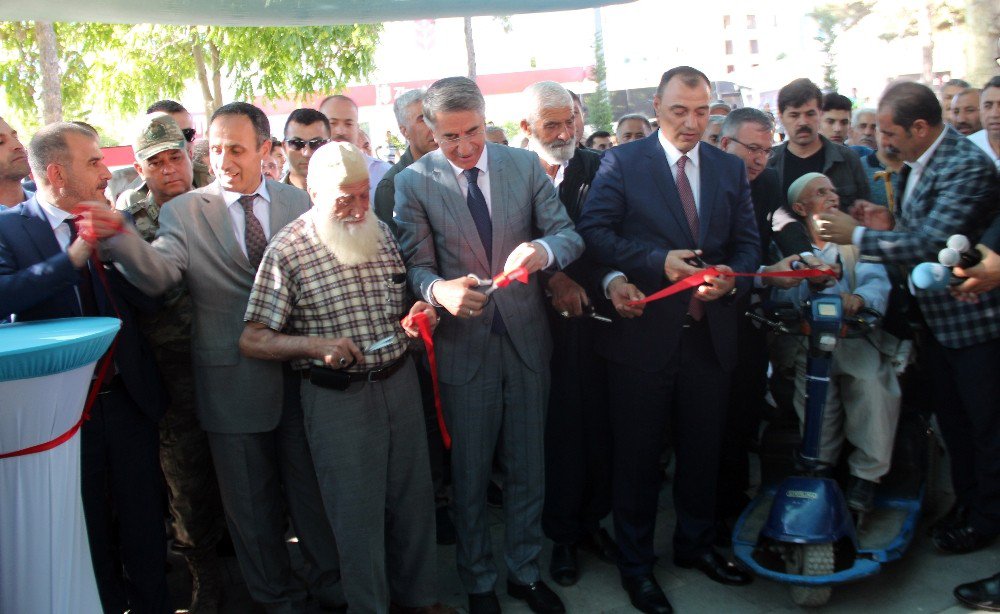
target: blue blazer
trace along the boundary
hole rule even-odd
[[[647,296],[670,284],[663,269],[668,250],[702,248],[705,263],[726,265],[739,272],[755,271],[760,262],[760,243],[745,165],[740,159],[703,142],[699,147],[700,196],[699,237],[692,237],[666,156],[656,134],[606,151],[593,183],[578,226],[592,258],[621,272]],[[647,305],[642,317],[617,320],[605,329],[605,338],[599,344],[599,350],[607,359],[648,372],[662,370],[678,347],[690,290]],[[707,303],[705,311],[717,356],[725,370],[734,368],[736,361],[736,327],[740,313],[734,300],[726,297]],[[737,278],[738,293],[752,288],[751,278]]]
[[[31,197],[22,204],[0,211],[0,318],[6,319],[13,313],[21,321],[76,317],[82,316],[74,287],[84,279],[61,249],[45,215],[35,198]],[[166,397],[150,349],[138,330],[134,309],[150,310],[158,308],[157,302],[143,295],[126,281],[112,265],[104,269],[116,305],[123,321],[116,350],[115,364],[131,397],[149,418],[156,421],[163,415]],[[93,288],[101,316],[118,317],[97,275],[92,273]]]

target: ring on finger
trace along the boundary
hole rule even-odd
[[[467,314],[470,318],[473,314],[473,310],[471,308],[467,308]]]
[[[338,360],[338,364],[342,367],[346,366],[348,362],[346,358],[342,356]]]
[[[560,312],[560,315],[565,318],[568,318],[570,315],[569,311],[565,311],[565,310]]]

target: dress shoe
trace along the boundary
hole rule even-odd
[[[671,614],[673,609],[663,591],[652,574],[630,577],[621,577],[622,586],[628,594],[631,604],[637,609],[647,614]]]
[[[457,614],[457,609],[440,603],[436,603],[431,605],[415,607],[400,606],[391,602],[389,612],[391,614]]]
[[[617,564],[620,557],[620,548],[604,527],[591,534],[578,542],[578,547],[595,555],[603,561],[612,564]]]
[[[549,570],[552,578],[556,583],[562,586],[572,586],[579,580],[579,569],[577,557],[577,549],[575,545],[571,544],[560,544],[556,543],[553,547]]]
[[[874,482],[860,478],[855,476],[851,476],[847,490],[845,499],[849,510],[859,513],[864,514],[870,513],[874,508],[875,493],[878,485]]]
[[[469,603],[469,614],[500,614],[501,608],[496,593],[493,591],[482,593],[471,593],[468,595]]]
[[[969,510],[968,506],[956,501],[945,515],[941,517],[931,524],[927,531],[927,535],[931,537],[957,526],[962,526],[966,524]]]
[[[456,543],[456,529],[448,511],[448,506],[444,506],[436,508],[436,543],[439,545],[452,545]]]
[[[983,533],[969,525],[963,525],[944,530],[934,535],[932,539],[936,547],[943,552],[958,554],[970,553],[981,549],[991,544],[998,535]]]
[[[708,550],[703,553],[690,558],[674,557],[674,564],[680,568],[696,569],[702,572],[711,579],[722,584],[735,585],[745,585],[752,582],[752,576],[735,564],[726,560],[723,556],[713,550]]]
[[[518,584],[508,580],[507,585],[507,592],[511,597],[526,602],[530,609],[537,614],[560,614],[566,611],[560,598],[544,582],[539,581],[528,584]]]
[[[958,601],[973,609],[994,612],[1000,612],[1000,573],[991,577],[961,585],[955,588],[953,593]]]

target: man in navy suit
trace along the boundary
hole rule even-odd
[[[107,206],[102,195],[112,174],[104,164],[96,133],[75,124],[55,123],[40,129],[29,143],[29,160],[39,190],[34,197],[0,213],[0,319],[37,320],[84,316],[120,317],[123,322],[114,357],[114,364],[81,430],[82,498],[95,573],[104,611],[154,613],[171,612],[165,572],[166,545],[162,512],[162,478],[159,471],[157,423],[164,411],[163,391],[149,350],[140,336],[130,302],[153,307],[110,266],[102,271],[108,282],[106,288],[90,258],[92,247],[77,234],[71,211],[82,202],[92,206]],[[115,533],[112,523],[116,515],[118,527]]]
[[[717,582],[745,585],[751,578],[713,550],[715,500],[720,448],[731,374],[736,362],[736,329],[739,315],[734,295],[750,290],[751,280],[724,275],[732,271],[756,271],[760,258],[760,246],[744,161],[699,141],[708,119],[711,96],[708,77],[691,67],[677,67],[663,74],[654,102],[660,129],[648,137],[607,151],[594,181],[578,227],[594,259],[621,272],[604,285],[622,317],[605,331],[605,339],[597,345],[609,363],[613,449],[613,506],[616,538],[622,553],[619,564],[623,584],[634,606],[644,612],[666,613],[673,610],[654,577],[653,536],[661,475],[658,470],[664,427],[671,420],[677,459],[674,498],[677,518],[673,553],[676,566],[697,568]],[[686,291],[642,308],[627,305],[625,301],[649,294],[701,270],[685,260],[694,258],[697,249],[705,262],[716,266],[723,275],[710,276],[697,291]]]

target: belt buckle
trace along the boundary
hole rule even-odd
[[[384,366],[383,368],[375,369],[371,370],[367,373],[366,380],[369,383],[373,383],[377,381],[375,377],[384,370]]]

